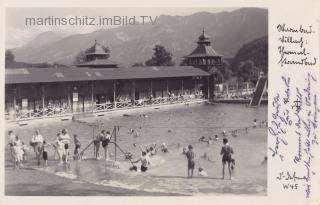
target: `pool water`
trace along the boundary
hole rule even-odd
[[[119,161],[119,167],[113,166],[113,161],[97,160],[93,159],[93,149],[92,145],[84,154],[86,160],[80,161],[71,160],[69,169],[59,165],[53,159],[53,148],[49,154],[49,167],[41,170],[77,181],[84,181],[101,185],[148,191],[194,195],[221,194],[241,194],[266,195],[267,189],[267,165],[262,162],[267,153],[267,130],[265,126],[254,128],[249,128],[247,133],[244,127],[252,127],[254,118],[259,121],[267,120],[267,105],[256,108],[250,108],[243,105],[225,104],[208,105],[204,104],[192,104],[188,106],[168,106],[157,109],[137,110],[125,114],[107,114],[101,117],[85,118],[80,121],[41,121],[21,127],[10,127],[28,144],[35,129],[39,129],[44,137],[49,142],[53,142],[58,131],[64,128],[68,129],[70,135],[78,134],[83,148],[92,140],[93,133],[97,135],[98,129],[88,125],[103,123],[103,129],[112,131],[114,126],[119,126],[117,133],[117,143],[123,150],[133,152],[133,160],[138,159],[141,154],[138,145],[156,143],[159,149],[162,143],[166,143],[170,153],[162,153],[158,151],[157,155],[151,157],[151,163],[146,173],[129,171],[131,164],[125,160],[123,154],[117,149],[117,161]],[[228,132],[238,129],[237,137],[228,134],[228,138],[235,153],[236,167],[232,180],[222,180],[222,166],[220,152],[223,137],[220,133],[224,130]],[[182,148],[189,145],[193,145],[196,156],[196,166],[193,179],[187,178],[187,159],[182,153]],[[219,134],[219,140],[209,144],[197,140],[202,136],[211,136]],[[200,166],[207,172],[208,177],[202,177],[197,173]],[[110,159],[114,161],[114,145],[109,144]],[[30,159],[26,166],[34,166],[33,153],[30,151]],[[138,138],[129,133],[130,129],[135,129],[139,134]],[[101,155],[103,157],[102,148],[100,148]],[[136,165],[140,168],[140,162]],[[228,178],[228,172],[225,177]]]

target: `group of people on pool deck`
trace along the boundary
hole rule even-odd
[[[39,130],[36,130],[34,135],[32,137],[30,142],[30,146],[32,147],[36,157],[37,161],[37,165],[40,166],[41,162],[42,157],[44,167],[47,166],[48,156],[48,151],[49,147],[54,147],[54,159],[57,156],[61,164],[68,162],[68,158],[70,154],[69,151],[69,146],[71,139],[66,129],[64,129],[57,134],[56,140],[52,143],[48,143],[41,134]],[[22,162],[27,160],[27,155],[28,147],[19,138],[12,130],[8,131],[10,152],[11,156],[16,168],[20,168],[22,166]],[[79,151],[81,146],[80,140],[76,134],[74,136],[74,148],[75,146],[74,155],[74,159],[80,160],[80,155]]]

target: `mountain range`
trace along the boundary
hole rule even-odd
[[[36,38],[21,47],[11,49],[17,61],[37,63],[44,62],[56,62],[68,65],[72,64],[76,55],[82,50],[85,50],[93,45],[96,40],[109,48],[111,52],[111,60],[116,62],[123,66],[130,66],[135,63],[140,62],[144,62],[152,56],[153,48],[155,44],[163,45],[169,51],[173,54],[173,59],[178,65],[181,61],[183,56],[188,55],[197,46],[196,42],[204,27],[206,34],[210,37],[212,45],[216,52],[222,55],[226,58],[231,58],[235,56],[240,48],[245,44],[268,34],[268,10],[259,8],[243,8],[228,12],[211,13],[207,12],[200,12],[187,16],[175,16],[163,15],[159,16],[156,25],[149,24],[129,26],[123,26],[115,28],[98,30],[92,33],[71,35],[66,37],[62,37],[50,31],[39,34]]]

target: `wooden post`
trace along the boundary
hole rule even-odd
[[[208,101],[210,98],[210,75],[207,79],[208,81],[207,93]]]
[[[13,89],[13,103],[14,111],[16,111],[16,103],[17,105],[16,100],[17,89],[15,86]]]
[[[94,144],[93,149],[93,158],[96,158],[96,147]],[[93,125],[93,135],[91,136],[93,136],[92,140],[95,140],[95,132],[94,131],[95,127]]]
[[[184,95],[184,87],[183,78],[182,81],[182,95]]]
[[[72,108],[70,94],[70,85],[67,86],[67,90],[68,96],[67,95],[68,99],[68,106],[69,106],[71,110],[70,110],[72,113]]]
[[[229,91],[229,87],[227,82],[226,85],[226,89],[227,97],[228,99]]]
[[[150,96],[152,95],[153,97],[153,83],[151,79],[150,85],[151,89],[151,93]]]
[[[135,107],[135,98],[136,100],[135,91],[135,83],[136,82],[132,81],[133,91],[133,107]]]
[[[236,93],[238,97],[239,94],[239,87],[238,82],[237,80],[236,87]]]
[[[44,111],[45,101],[44,91],[44,87],[42,84],[41,86],[42,100],[42,115],[44,115]]]
[[[114,90],[113,88],[114,103],[114,109],[116,109],[116,81],[113,81],[113,86]]]
[[[91,98],[92,108],[92,112],[94,112],[95,103],[94,98],[94,82],[92,82],[91,85]]]
[[[115,162],[117,160],[116,151],[117,135],[116,132],[117,131],[117,127],[115,125],[114,130],[114,140],[115,144],[114,142],[115,146],[115,156],[114,154],[115,158]]]

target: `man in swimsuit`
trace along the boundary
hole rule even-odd
[[[193,172],[195,167],[195,163],[194,158],[195,158],[195,154],[193,150],[193,146],[191,145],[189,145],[188,148],[189,149],[186,154],[187,159],[188,163],[188,177],[193,177]]]
[[[226,138],[224,138],[223,141],[223,146],[222,146],[220,154],[222,155],[222,163],[223,167],[222,172],[222,179],[224,179],[225,173],[225,166],[227,162],[228,164],[229,178],[231,181],[231,172],[232,174],[231,166],[232,158],[232,154],[234,154],[233,149],[228,143],[228,139]]]

